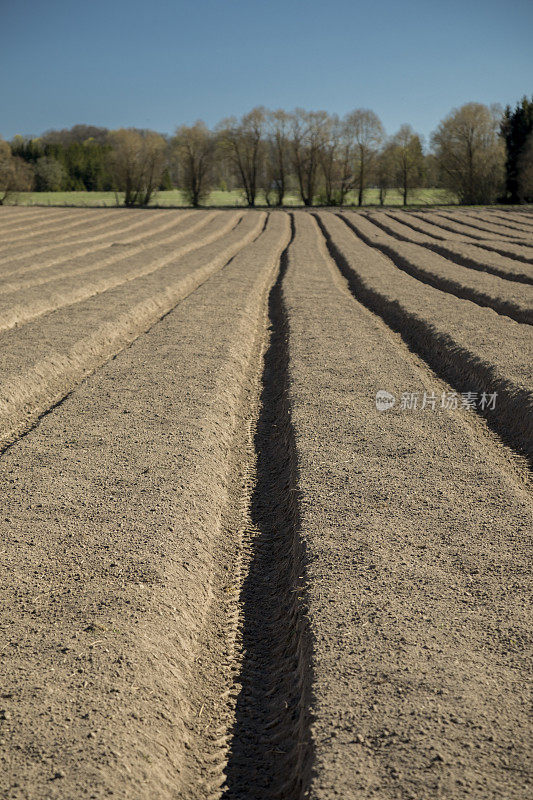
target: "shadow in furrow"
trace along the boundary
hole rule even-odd
[[[446,225],[441,221],[437,221],[433,218],[424,221],[454,235],[464,236],[468,235],[469,239],[477,240],[471,243],[481,248],[527,264],[533,264],[533,258],[509,250],[505,248],[506,240],[499,242],[495,240],[488,240],[487,237],[476,236],[471,234],[462,234],[455,229],[450,225]],[[413,229],[425,232],[421,228],[417,228],[412,224]],[[446,240],[447,236],[438,237],[434,234],[434,238],[439,238]],[[515,240],[509,240],[509,244],[516,244]],[[432,213],[430,212],[421,212],[424,213]]]
[[[346,215],[339,213],[340,219],[367,245],[381,252],[390,259],[397,268],[413,277],[421,282],[446,293],[473,302],[482,307],[490,308],[500,315],[508,317],[522,324],[533,324],[533,311],[529,309],[523,309],[511,302],[487,294],[472,287],[465,286],[452,279],[447,278],[442,275],[434,274],[419,267],[385,242],[373,240],[367,235],[361,232]],[[414,243],[408,243],[416,247],[420,247]]]
[[[496,391],[498,395],[498,414],[476,410],[508,447],[514,450],[533,467],[533,407],[530,393],[509,384],[494,371],[492,366],[483,362],[467,350],[459,346],[450,335],[437,331],[433,326],[402,307],[399,301],[390,299],[368,285],[350,265],[332,238],[320,217],[314,215],[325,240],[328,251],[334,263],[347,282],[349,289],[356,300],[383,319],[390,328],[400,334],[409,349],[422,358],[437,375],[449,383],[458,392],[475,390],[489,392]]]
[[[368,219],[387,234],[396,239],[410,244],[414,244],[422,248],[428,249],[445,258],[449,261],[463,267],[477,271],[495,275],[508,281],[533,285],[533,277],[523,273],[519,273],[515,274],[491,265],[486,265],[467,255],[457,253],[447,247],[446,244],[440,245],[437,243],[416,241],[402,234],[388,226],[385,222],[374,217],[369,217]],[[403,221],[395,220],[399,222],[403,225]]]
[[[240,691],[237,700],[227,764],[223,798],[302,800],[307,795],[312,758],[309,711],[311,684],[311,644],[305,612],[305,551],[300,535],[295,448],[288,397],[288,329],[282,293],[282,281],[287,268],[287,247],[281,258],[279,276],[269,295],[270,342],[264,358],[259,417],[254,439],[256,471],[249,507],[249,528],[244,539],[250,550],[248,572],[241,588],[242,624],[241,636],[242,666],[237,681]]]

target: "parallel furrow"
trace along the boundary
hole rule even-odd
[[[524,455],[533,462],[532,330],[504,314],[529,316],[530,285],[484,269],[477,239],[456,233],[411,235],[407,215],[318,211],[245,211],[177,214],[171,235],[161,236],[161,217],[126,251],[108,256],[90,248],[5,284],[0,319],[12,326],[0,335],[0,493],[6,511],[0,515],[0,611],[2,687],[0,768],[7,797],[187,800],[383,800],[436,797],[521,800],[527,793],[528,700],[527,543],[531,521]],[[402,392],[433,393],[458,394],[459,407],[401,408]],[[460,392],[497,394],[496,407],[483,413],[461,406]],[[391,391],[398,402],[383,412],[375,402],[377,390]],[[473,257],[474,269],[445,255],[448,244],[454,259]],[[493,268],[514,271],[503,259]]]
[[[314,758],[309,799],[474,797],[480,800],[521,800],[527,794],[529,733],[527,677],[529,660],[527,543],[531,529],[531,500],[507,450],[475,413],[461,410],[401,409],[401,392],[429,393],[452,390],[382,320],[385,303],[371,303],[370,292],[349,287],[327,252],[312,215],[296,211],[296,235],[284,286],[290,332],[290,395],[297,456],[301,522],[306,544],[308,616],[313,645],[312,733]],[[385,258],[353,238],[345,228],[351,265],[367,282],[380,280],[379,293],[388,293],[400,312],[410,295],[425,301],[438,292],[387,266]],[[377,390],[388,390],[398,399],[394,407],[381,412],[374,403]],[[339,218],[323,213],[338,248],[341,243]],[[497,316],[489,310],[477,309],[486,331]],[[477,307],[449,297],[446,307]],[[500,345],[502,329],[493,331]],[[373,304],[378,315],[364,307]]]
[[[493,238],[495,235],[507,238],[520,240],[528,235],[522,232],[518,229],[514,229],[506,225],[500,224],[498,219],[485,220],[481,214],[477,212],[470,212],[466,210],[458,213],[456,212],[440,211],[439,215],[454,222],[459,223],[472,230],[477,234],[480,233],[486,238]]]
[[[116,220],[117,226],[110,234],[101,238],[117,238],[119,242],[107,242],[101,243],[100,237],[92,237],[88,239],[89,246],[79,248],[73,247],[72,243],[63,245],[61,243],[39,248],[35,251],[14,257],[6,257],[3,263],[7,266],[2,271],[2,278],[8,277],[13,274],[21,274],[32,271],[36,271],[51,265],[57,266],[70,263],[73,257],[79,258],[87,255],[94,254],[104,251],[111,246],[118,246],[135,244],[143,240],[157,240],[159,234],[180,225],[183,221],[190,220],[195,212],[185,212],[177,216],[164,213],[156,218],[150,216],[136,217],[134,222],[129,225],[123,226],[123,220]],[[32,263],[28,264],[28,257],[39,256],[37,267]],[[125,240],[121,240],[120,236],[133,231],[135,235],[129,235]],[[84,244],[86,240],[81,240],[78,244]]]
[[[207,245],[200,241],[194,253],[190,247],[186,261],[173,255],[166,268],[160,268],[154,273],[91,298],[82,304],[66,308],[34,323],[5,332],[3,342],[4,377],[0,390],[0,445],[5,446],[34,423],[36,419],[63,397],[88,374],[129,344],[229,262],[243,248],[260,235],[266,220],[264,213],[249,215],[229,233]]]
[[[533,264],[533,248],[529,246],[502,239],[498,240],[492,237],[489,242],[488,237],[474,236],[468,231],[463,230],[450,221],[427,212],[420,214],[412,212],[412,226],[437,238],[447,240],[451,237],[455,240],[474,244],[479,247],[528,264]]]
[[[19,209],[7,207],[0,207],[0,237],[5,230],[10,233],[14,231],[26,231],[28,222],[32,222],[32,228],[35,226],[42,227],[41,223],[45,225],[55,222],[56,219],[61,219],[65,213],[65,209],[42,209],[39,211],[35,209],[27,210],[23,212]],[[15,215],[15,211],[20,212]]]
[[[357,297],[404,337],[411,347],[425,359],[436,372],[455,386],[459,392],[468,391],[498,393],[498,410],[487,417],[489,423],[506,442],[529,458],[533,459],[533,396],[530,390],[531,379],[530,368],[533,341],[530,327],[498,315],[492,309],[482,308],[467,300],[448,295],[400,271],[386,258],[356,240],[352,231],[335,215],[325,212],[317,217],[332,256]],[[491,330],[491,339],[486,338],[486,330]]]
[[[451,262],[437,254],[430,255],[420,246],[411,242],[399,241],[383,233],[381,229],[357,214],[340,214],[341,218],[366,244],[379,250],[389,257],[397,267],[423,282],[440,290],[471,301],[481,306],[488,307],[519,322],[533,324],[533,288],[507,281],[495,275],[482,275],[477,272]]]
[[[84,212],[76,210],[69,212],[65,210],[62,218],[52,224],[48,223],[44,223],[28,226],[15,236],[10,236],[2,237],[1,244],[3,251],[19,244],[23,247],[42,237],[48,238],[50,236],[59,235],[62,239],[65,232],[67,236],[78,228],[85,225],[98,224],[100,216],[97,212],[89,211]],[[44,226],[44,230],[34,230]]]
[[[524,208],[523,210],[516,208],[512,211],[505,212],[505,217],[515,222],[527,227],[528,230],[531,230],[533,223],[533,213]]]
[[[372,222],[386,233],[401,241],[414,243],[445,257],[449,261],[466,268],[495,275],[506,280],[516,281],[520,283],[533,284],[533,268],[524,266],[519,262],[490,252],[478,247],[474,244],[468,244],[448,240],[436,241],[432,236],[420,232],[408,225],[404,218],[392,213],[375,213],[368,216]]]
[[[52,279],[52,285],[35,285],[34,291],[25,287],[0,299],[0,331],[24,324],[35,318],[110,290],[126,282],[133,281],[158,271],[182,256],[203,245],[215,240],[237,224],[238,220],[234,217],[217,217],[209,230],[199,239],[196,232],[212,220],[205,216],[181,233],[172,235],[172,243],[177,242],[178,246],[172,248],[171,253],[161,256],[157,254],[161,244],[154,245],[155,259],[149,247],[141,247],[136,251],[144,256],[140,265],[133,260],[134,253],[127,257],[118,255],[99,264],[96,269],[76,268],[66,278]],[[83,275],[83,281],[78,280],[78,275]],[[183,243],[179,243],[180,238],[186,239]],[[114,270],[108,270],[113,263]]]
[[[499,241],[512,238],[509,232],[502,229],[498,229],[498,225],[488,226],[485,227],[468,218],[455,212],[448,212],[441,210],[419,212],[426,216],[435,224],[442,224],[442,226],[449,226],[450,230],[466,235],[474,239]]]
[[[115,210],[101,215],[91,222],[77,223],[82,228],[73,233],[69,232],[69,228],[61,228],[59,232],[50,233],[48,228],[36,235],[34,241],[29,240],[28,236],[22,237],[20,244],[0,247],[1,262],[5,263],[13,259],[23,257],[28,258],[60,247],[60,246],[74,243],[78,246],[83,243],[93,241],[109,231],[109,235],[113,235],[119,224],[121,229],[126,231],[138,225],[139,221],[146,222],[146,216],[140,211],[126,214],[122,211]]]
[[[125,256],[121,248],[117,254],[108,258],[92,258],[85,265],[82,259],[75,259],[73,267],[66,271],[64,266],[54,267],[22,279],[0,285],[0,330],[22,324],[35,317],[82,300],[94,294],[99,294],[123,283],[152,273],[169,262],[168,246],[162,248],[160,244],[128,248]],[[226,232],[231,221],[220,216],[206,214],[184,229],[180,229],[162,242],[172,245],[172,252],[176,257],[188,251],[187,247],[196,246],[198,235],[202,230],[202,243],[208,244],[216,234]],[[161,248],[165,254],[161,258]],[[237,224],[235,217],[232,224]]]
[[[489,209],[485,211],[467,212],[469,216],[473,216],[482,220],[485,222],[494,223],[511,231],[518,232],[529,236],[533,236],[533,225],[522,224],[510,214],[505,213]]]

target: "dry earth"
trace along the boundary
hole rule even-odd
[[[390,211],[150,211],[1,208],[0,221],[0,797],[9,800],[101,798],[215,800],[436,800],[523,800],[533,792],[530,770],[531,587],[530,550],[532,515],[529,470],[533,456],[532,334],[533,294],[533,215],[522,210]],[[395,397],[384,411],[376,407],[379,390]]]

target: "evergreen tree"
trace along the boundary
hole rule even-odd
[[[506,171],[505,200],[510,203],[518,203],[522,201],[532,201],[533,197],[523,197],[520,190],[521,182],[520,177],[522,158],[528,138],[533,131],[533,95],[530,101],[524,96],[513,111],[509,105],[505,110],[500,130],[506,146]]]

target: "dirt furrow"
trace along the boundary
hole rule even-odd
[[[23,256],[28,258],[62,246],[74,243],[78,246],[86,242],[91,242],[100,237],[113,234],[119,222],[121,226],[120,231],[132,229],[138,225],[139,221],[146,221],[146,215],[142,210],[132,213],[114,210],[88,223],[76,223],[83,226],[82,231],[70,232],[68,226],[63,236],[63,229],[59,232],[50,232],[48,228],[36,235],[36,241],[29,241],[25,236],[20,244],[3,247],[0,251],[2,263]]]
[[[213,780],[219,769],[210,756],[226,753],[227,740],[217,731],[233,671],[219,660],[227,648],[228,616],[236,602],[227,590],[238,547],[237,531],[222,524],[233,499],[229,493],[236,438],[250,417],[250,398],[258,399],[253,385],[265,332],[267,298],[289,235],[288,216],[274,212],[262,236],[163,320],[84,383],[0,458],[0,482],[18,533],[2,518],[3,561],[10,565],[23,547],[24,557],[1,587],[0,622],[10,630],[3,659],[7,731],[11,740],[11,760],[3,763],[10,798],[118,797],[133,800],[182,797],[188,800],[213,796]],[[10,617],[15,594],[18,614]],[[293,709],[281,711],[292,722]],[[284,675],[287,686],[293,685],[292,675]]]
[[[206,223],[216,217],[217,211],[192,217],[185,215],[175,219],[173,226],[164,225],[164,229],[173,228],[173,233],[165,237],[157,237],[158,226],[152,226],[144,233],[123,241],[114,241],[95,248],[84,249],[77,252],[71,250],[68,257],[62,259],[41,257],[29,264],[25,262],[23,266],[5,272],[0,278],[0,294],[15,291],[22,287],[39,285],[63,277],[67,277],[111,265],[136,255],[141,249],[174,242],[187,234],[189,230],[197,230],[203,219]],[[125,229],[115,230],[110,234],[113,239],[124,236],[129,226]],[[147,220],[143,219],[141,226],[141,230],[145,227]],[[133,225],[138,233],[139,222]]]
[[[418,244],[443,256],[447,259],[461,266],[496,275],[504,279],[533,285],[533,268],[524,266],[519,262],[476,246],[475,244],[469,244],[453,241],[437,241],[430,235],[424,234],[409,226],[393,212],[387,214],[382,213],[368,214],[368,218],[381,229],[402,241],[406,241]]]
[[[504,247],[495,244],[494,241],[490,244],[485,240],[475,239],[455,232],[423,219],[412,212],[408,212],[394,211],[395,217],[399,219],[402,223],[417,232],[423,233],[435,239],[438,243],[443,242],[461,245],[473,246],[502,255],[511,259],[529,264],[533,263],[533,259],[523,252],[519,245],[514,245],[510,242],[506,242]]]
[[[509,232],[498,232],[497,226],[487,226],[487,229],[478,226],[473,222],[461,215],[440,210],[432,211],[415,212],[426,217],[434,224],[442,225],[443,228],[462,234],[474,239],[498,241],[510,238]]]
[[[57,236],[62,239],[65,232],[67,236],[73,231],[76,235],[76,229],[80,227],[98,223],[101,217],[98,212],[92,211],[83,211],[75,209],[69,212],[65,210],[63,215],[56,221],[47,223],[43,223],[44,230],[35,230],[35,227],[39,228],[39,225],[28,225],[15,236],[2,237],[1,245],[2,245],[1,251],[10,250],[14,246],[20,245],[24,248],[28,245],[32,246],[34,239],[47,238]]]
[[[473,797],[477,800],[521,799],[527,794],[528,708],[526,677],[529,665],[527,538],[531,530],[531,499],[512,465],[510,454],[470,411],[402,410],[399,402],[386,412],[376,410],[376,391],[387,390],[399,399],[402,392],[429,393],[447,388],[380,319],[355,300],[324,247],[311,215],[295,212],[296,233],[283,290],[290,333],[289,385],[298,469],[301,529],[306,548],[308,617],[313,644],[312,738],[315,758],[308,795],[313,800],[352,798],[383,800]],[[361,263],[384,258],[361,245]],[[330,215],[322,214],[335,228],[342,224]]]
[[[4,230],[9,230],[16,226],[22,226],[29,220],[40,221],[43,217],[43,212],[40,213],[34,209],[20,207],[6,206],[0,206],[0,236]]]
[[[509,230],[529,235],[529,237],[533,237],[533,226],[521,222],[509,213],[501,212],[492,209],[488,209],[484,211],[468,212],[468,216],[472,215],[488,223],[495,223],[508,229]]]
[[[513,211],[508,211],[504,212],[506,219],[507,217],[510,219],[525,226],[530,230],[533,223],[533,213],[529,210],[525,209],[514,208]]]
[[[177,234],[173,234],[171,252],[166,255],[160,256],[160,244],[153,246],[154,253],[147,247],[142,247],[137,250],[137,255],[142,257],[142,263],[132,257],[135,253],[125,257],[121,255],[108,260],[89,271],[82,267],[73,270],[71,274],[51,281],[51,285],[37,285],[15,291],[0,298],[0,331],[24,324],[31,320],[69,305],[78,303],[94,295],[103,293],[123,284],[151,274],[159,270],[195,249],[216,240],[237,224],[242,215],[228,216],[216,216],[213,220],[207,215]],[[197,230],[207,226],[208,230],[199,238]],[[115,269],[110,270],[111,263]]]
[[[215,227],[217,223],[224,227],[224,221],[217,211],[201,214],[185,220],[182,216],[173,226],[173,233],[164,237],[159,237],[151,231],[142,236],[123,242],[114,242],[87,255],[71,255],[68,260],[64,259],[57,262],[41,263],[19,270],[14,274],[0,282],[0,294],[17,291],[24,288],[55,282],[60,285],[61,281],[69,281],[74,276],[92,272],[96,274],[100,270],[115,266],[119,269],[126,264],[131,263],[142,253],[152,259],[159,249],[168,252],[169,248],[196,231],[208,225]],[[113,254],[106,256],[106,252]]]
[[[519,322],[529,324],[533,323],[533,288],[527,285],[518,285],[494,275],[487,275],[456,264],[438,254],[427,252],[422,246],[410,242],[400,241],[389,235],[367,218],[355,213],[347,212],[339,215],[346,223],[366,244],[379,250],[389,257],[397,267],[423,282],[440,290],[471,301],[481,306],[488,307]]]
[[[450,212],[443,210],[439,212],[439,215],[472,229],[477,233],[480,232],[487,238],[491,238],[495,235],[512,239],[518,239],[527,238],[527,234],[518,230],[499,223],[499,219],[485,220],[479,212],[475,211],[470,211],[466,210],[459,212]]]
[[[399,211],[393,210],[394,218],[399,220],[405,226],[410,228],[418,234],[423,234],[437,241],[447,241],[451,240],[478,244],[467,237],[460,237],[456,233],[454,239],[452,235],[447,235],[445,231],[432,224],[425,221],[419,217],[415,217],[413,213],[405,211]]]
[[[97,256],[111,247],[117,247],[139,243],[143,241],[148,242],[162,240],[161,233],[193,219],[194,212],[185,212],[167,217],[167,212],[163,212],[162,216],[152,217],[147,215],[125,227],[121,226],[108,237],[102,238],[117,238],[134,230],[135,236],[128,235],[123,241],[100,243],[99,236],[94,240],[90,239],[88,246],[77,249],[70,244],[47,248],[42,252],[5,259],[6,268],[2,269],[2,277],[8,277],[14,274],[21,274],[32,271],[36,271],[49,266],[57,266],[70,263],[73,256],[79,258],[91,255]],[[28,258],[38,254],[39,258],[37,267],[32,263],[28,264]]]
[[[48,209],[44,210],[28,209],[24,210],[4,206],[0,208],[0,237],[4,231],[22,230],[26,230],[29,222],[40,227],[42,222],[44,225],[53,223],[56,219],[60,219],[64,213],[64,209],[59,208],[54,210]],[[15,211],[20,212],[15,215]]]
[[[411,347],[429,363],[432,369],[455,386],[458,392],[498,393],[498,412],[487,416],[488,421],[505,441],[533,459],[533,397],[531,393],[531,351],[533,343],[531,328],[495,313],[492,309],[479,307],[470,301],[449,295],[419,281],[396,268],[390,260],[356,239],[353,233],[338,216],[323,211],[318,218],[332,255],[357,297],[404,337]]]
[[[5,332],[2,337],[2,365],[3,379],[0,388],[0,446],[4,447],[33,425],[38,417],[69,393],[84,377],[125,347],[218,271],[242,249],[260,235],[266,220],[265,213],[249,214],[232,231],[211,244],[202,246],[201,240],[195,252],[190,252],[186,258],[146,276],[89,299],[85,303],[65,308],[33,323]]]
[[[233,690],[236,699],[233,711],[233,722],[224,773],[223,798],[231,799],[256,797],[301,800],[307,796],[312,758],[309,711],[311,681],[310,664],[310,642],[305,615],[305,556],[301,539],[297,495],[297,470],[288,402],[288,332],[282,294],[282,283],[287,265],[287,254],[285,250],[278,277],[268,297],[270,333],[260,384],[259,408],[250,445],[251,453],[245,475],[242,532],[242,554],[240,562],[238,630],[235,648],[238,667]]]
[[[424,212],[419,216],[418,212],[412,212],[413,225],[417,226],[419,221],[424,224],[420,229],[426,232],[437,231],[436,236],[441,232],[447,231],[447,235],[442,234],[440,238],[448,240],[451,236],[455,240],[474,244],[478,247],[533,265],[533,248],[522,244],[518,244],[510,240],[491,238],[479,236],[473,236],[469,233],[460,230],[456,224],[445,218],[434,215],[429,212]]]

